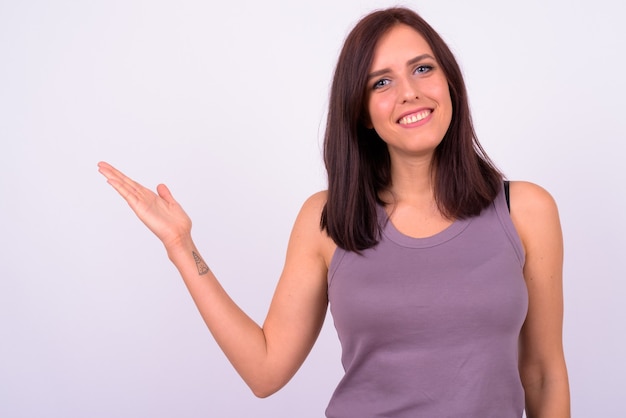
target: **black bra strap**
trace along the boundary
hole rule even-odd
[[[509,181],[505,180],[504,183],[505,199],[506,197],[507,206],[510,213],[510,200],[509,185]]]

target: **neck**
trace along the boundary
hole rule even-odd
[[[431,206],[434,202],[434,180],[431,165],[432,158],[410,159],[412,160],[392,158],[391,169],[391,183],[389,187],[381,197],[388,203],[397,204],[406,204],[422,206],[424,205]]]

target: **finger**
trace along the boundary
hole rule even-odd
[[[140,184],[132,180],[114,167],[107,163],[102,162],[98,164],[99,170],[107,179],[107,183],[111,185],[126,201],[133,210],[138,214],[144,210],[156,197],[154,192]],[[166,186],[166,195],[168,195],[171,202],[175,202]]]
[[[128,203],[132,207],[136,206],[139,200],[139,196],[136,190],[124,182],[116,178],[112,177],[107,179],[107,183],[111,185]]]
[[[110,178],[116,178],[120,180],[121,181],[126,181],[124,180],[128,178],[123,173],[111,165],[107,163],[102,162],[98,164],[99,170],[105,177]]]
[[[167,202],[173,204],[177,203],[175,199],[173,197],[170,190],[169,189],[165,184],[159,184],[157,187],[157,192],[159,196]]]
[[[98,171],[102,174],[108,179],[118,179],[119,181],[123,181],[123,177],[126,177],[121,172],[109,164],[102,162],[98,164]]]
[[[101,162],[99,163],[98,164],[98,171],[106,177],[111,178],[115,177],[120,179],[121,180],[125,177],[126,177],[123,173],[111,165],[105,162]]]
[[[98,163],[99,172],[107,178],[107,183],[111,185],[132,207],[135,206],[140,199],[144,188],[143,187],[126,176],[121,172],[111,165],[105,162]]]
[[[107,183],[113,187],[122,197],[128,201],[132,196],[136,199],[139,193],[136,188],[130,185],[122,179],[114,174],[106,170],[103,170],[102,173],[107,179]]]
[[[109,180],[115,179],[117,181],[126,184],[130,189],[136,193],[139,193],[145,189],[142,185],[136,182],[117,169],[111,165],[105,162],[100,162],[98,165],[100,174],[102,174]]]
[[[99,169],[104,168],[112,168],[112,166],[108,163],[104,161],[99,161],[97,165]]]

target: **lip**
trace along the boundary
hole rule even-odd
[[[406,112],[400,115],[396,122],[400,125],[404,127],[412,127],[421,125],[425,123],[431,119],[434,109],[426,107],[421,107],[423,108],[414,109]],[[410,116],[419,115],[425,112],[429,113],[421,119],[414,122],[402,124],[399,122],[403,119]]]

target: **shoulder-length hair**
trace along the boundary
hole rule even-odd
[[[340,248],[357,252],[375,246],[381,237],[376,205],[384,205],[378,194],[391,184],[390,157],[385,143],[374,130],[367,128],[367,81],[377,41],[395,25],[402,24],[410,26],[423,36],[431,48],[448,81],[453,110],[450,126],[434,153],[431,169],[433,175],[435,199],[441,213],[449,219],[460,219],[477,215],[493,201],[501,188],[502,175],[486,154],[477,139],[471,118],[465,85],[460,68],[448,46],[432,27],[413,11],[405,8],[391,8],[374,12],[361,19],[347,37],[338,60],[331,89],[324,144],[324,159],[328,176],[328,195],[321,219],[321,226]]]

